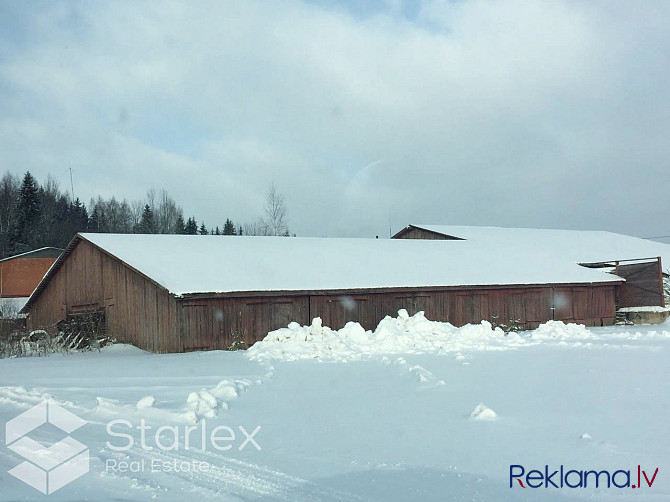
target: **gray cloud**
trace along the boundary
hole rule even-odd
[[[575,2],[507,2],[380,2],[368,10],[350,9],[346,3],[254,2],[121,2],[0,4],[9,29],[0,41],[0,142],[4,170],[31,171],[41,180],[50,172],[58,178],[72,165],[77,193],[85,200],[96,194],[141,197],[147,187],[166,188],[191,213],[214,225],[229,217],[242,223],[260,213],[265,190],[273,180],[286,196],[292,230],[301,235],[388,235],[389,220],[395,230],[409,222],[607,229],[640,235],[668,234],[665,162],[669,155],[670,96],[668,91],[670,34],[664,25],[670,10],[665,2],[586,4]]]

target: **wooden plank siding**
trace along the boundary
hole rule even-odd
[[[641,263],[620,264],[616,264],[615,274],[626,279],[626,282],[619,287],[618,294],[619,307],[659,306],[665,307],[663,288],[663,283],[661,259],[658,258],[654,260]]]
[[[508,324],[512,318],[530,330],[551,319],[582,323],[591,326],[614,325],[616,313],[614,298],[615,286],[610,284],[593,285],[555,288],[550,286],[542,287],[495,288],[471,290],[467,288],[444,290],[420,290],[413,294],[374,293],[345,295],[310,295],[310,317],[321,316],[324,324],[338,330],[348,321],[357,321],[367,329],[373,329],[385,315],[396,316],[399,309],[404,308],[411,315],[423,310],[428,319],[449,322],[457,326],[489,320],[496,315],[498,322]],[[554,307],[555,300],[561,308]]]
[[[70,314],[94,311],[104,312],[107,332],[120,342],[129,343],[153,352],[179,352],[182,348],[176,332],[176,301],[168,292],[140,275],[119,260],[103,252],[87,241],[80,240],[29,310],[28,329],[44,329],[53,332],[57,321],[64,319]]]
[[[239,333],[242,340],[249,346],[266,336],[269,331],[284,327],[294,321],[303,325],[309,324],[314,317],[321,317],[324,325],[337,330],[350,321],[356,321],[365,328],[373,330],[384,316],[395,316],[402,307],[411,315],[422,310],[430,320],[446,321],[458,326],[492,319],[495,314],[498,322],[508,324],[512,318],[529,330],[551,319],[578,322],[590,326],[611,325],[615,323],[614,284],[599,284],[585,286],[511,288],[428,290],[369,293],[347,292],[335,294],[318,293],[245,297],[220,295],[214,298],[204,296],[193,298],[177,299],[178,324],[184,351],[199,350],[227,349],[235,340],[233,333]]]
[[[222,349],[228,349],[236,340],[237,335],[249,346],[266,336],[268,332],[286,326],[293,321],[303,324],[310,324],[308,296],[270,296],[268,297],[228,297],[185,299],[177,299],[177,316],[178,330],[181,334],[182,351]]]

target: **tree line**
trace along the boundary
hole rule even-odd
[[[290,236],[286,220],[286,206],[283,197],[272,184],[269,190],[262,216],[250,223],[237,225],[228,217],[221,226],[210,227],[192,216],[185,219],[183,210],[165,190],[148,189],[146,198],[129,202],[125,198],[120,200],[115,197],[105,199],[100,196],[91,199],[88,207],[77,198],[73,198],[67,191],[62,191],[53,177],[49,175],[42,185],[28,172],[21,178],[7,171],[0,180],[0,257],[6,257],[43,247],[53,247],[64,248],[77,232],[159,234],[265,235]]]

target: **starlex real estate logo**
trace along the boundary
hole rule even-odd
[[[26,435],[43,425],[49,423],[68,434],[78,429],[88,422],[51,401],[45,400],[11,420],[6,425],[6,446],[11,450],[25,459],[22,463],[8,471],[8,473],[44,494],[51,494],[85,474],[89,471],[89,450],[84,444],[69,436],[48,447]]]

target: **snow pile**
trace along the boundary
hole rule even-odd
[[[238,398],[240,393],[244,391],[253,384],[248,379],[237,379],[235,380],[222,380],[214,387],[210,389],[202,389],[197,392],[191,392],[187,397],[186,404],[190,411],[186,413],[190,421],[197,423],[204,418],[216,418],[218,410],[224,411],[229,409],[228,402]]]
[[[349,322],[341,330],[335,330],[323,325],[321,318],[315,318],[310,326],[302,326],[294,322],[283,328],[270,332],[265,338],[248,349],[248,356],[254,360],[273,359],[293,360],[306,359],[349,360],[381,354],[434,353],[450,353],[470,349],[481,350],[506,349],[529,343],[516,333],[507,334],[499,328],[494,328],[487,320],[475,325],[468,325],[458,328],[448,323],[431,321],[426,318],[423,311],[410,317],[405,309],[400,309],[396,318],[388,316],[382,320],[374,331],[367,331],[357,322]]]
[[[229,409],[229,402],[238,398],[240,394],[252,386],[252,381],[248,379],[228,379],[220,381],[216,386],[189,392],[183,405],[175,407],[168,404],[163,400],[158,401],[154,395],[147,395],[136,401],[134,405],[122,400],[97,396],[96,404],[92,411],[100,417],[109,419],[116,416],[143,418],[149,421],[181,423],[198,423],[203,419],[212,419],[217,417],[220,412],[224,412]],[[3,405],[3,391],[0,387],[0,405]]]
[[[400,309],[397,317],[386,316],[373,331],[366,331],[358,322],[349,322],[338,331],[323,325],[321,318],[315,318],[310,326],[303,326],[294,322],[283,328],[271,332],[263,339],[248,349],[247,356],[253,360],[262,361],[273,359],[290,361],[308,359],[343,361],[364,359],[380,355],[396,355],[429,353],[440,354],[453,354],[457,361],[466,359],[462,352],[490,350],[508,350],[540,344],[553,343],[563,345],[569,344],[576,347],[584,345],[590,346],[597,341],[670,339],[670,331],[621,332],[613,329],[603,333],[601,328],[587,329],[584,325],[550,320],[531,331],[507,333],[486,321],[457,328],[449,323],[428,320],[421,311],[410,317],[405,309]],[[417,368],[414,372],[420,381],[423,373]]]
[[[497,413],[483,403],[479,403],[471,413],[470,416],[471,419],[481,421],[493,421],[498,419]]]
[[[146,396],[140,399],[139,399],[135,407],[139,410],[148,408],[152,408],[155,404],[156,401],[154,396]]]
[[[238,386],[245,388],[249,385],[246,381],[240,381],[236,382],[228,380],[223,380],[208,392],[215,397],[224,401],[229,401],[235,399],[239,396],[238,391]]]
[[[580,340],[593,338],[593,335],[584,325],[571,323],[566,324],[561,321],[549,321],[540,325],[537,329],[532,332],[531,337],[534,340]]]
[[[191,408],[194,413],[194,423],[200,418],[216,418],[216,408],[219,407],[223,409],[227,409],[227,405],[225,402],[220,404],[214,396],[207,390],[204,389],[198,392],[191,392],[187,398],[187,405]]]

